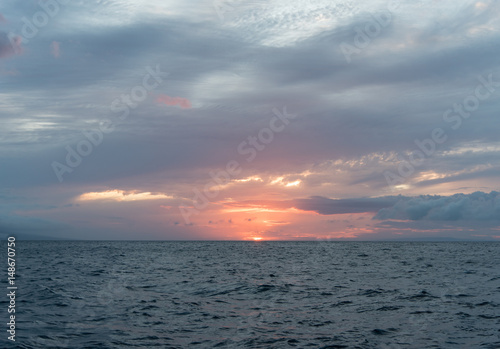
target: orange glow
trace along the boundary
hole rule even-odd
[[[292,207],[293,203],[286,197],[281,200],[251,197],[247,200],[237,200],[234,195],[229,195],[214,203],[206,210],[200,210],[199,214],[192,217],[194,225],[192,229],[205,229],[208,235],[216,239],[240,240],[258,242],[282,240],[349,239],[354,239],[366,236],[374,233],[370,225],[373,216],[373,212],[359,213],[351,213],[331,215],[323,215],[315,211],[307,211]],[[166,224],[172,224],[167,221]],[[163,205],[171,205],[167,203]]]

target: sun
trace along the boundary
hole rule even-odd
[[[259,241],[262,240],[262,237],[253,237],[254,242],[255,241]]]

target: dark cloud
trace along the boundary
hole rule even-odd
[[[478,221],[500,221],[500,193],[493,191],[489,193],[479,192],[475,192],[471,194],[457,194],[450,196],[431,196],[427,195],[415,197],[402,197],[391,207],[381,209],[373,219],[384,220],[390,219],[401,220],[453,221],[463,220]]]
[[[313,197],[306,199],[299,199],[293,200],[294,206],[299,209],[309,211],[314,211],[320,214],[325,215],[355,213],[376,212],[383,208],[391,206],[398,201],[397,197],[370,198],[348,199],[340,199],[336,200],[317,196],[319,197]]]
[[[437,196],[425,195],[414,197],[400,196],[391,196],[372,198],[333,199],[317,196],[304,199],[297,199],[286,201],[247,201],[242,204],[261,205],[272,207],[288,208],[293,207],[306,211],[313,211],[323,215],[329,215],[355,213],[376,213],[372,219],[379,220],[402,220],[449,221],[467,220],[472,221],[489,221],[500,220],[500,192],[493,191],[489,193],[477,192],[469,194],[457,194],[450,196]]]
[[[305,211],[313,211],[323,215],[329,215],[353,213],[375,213],[383,208],[389,207],[397,203],[400,197],[392,196],[376,198],[364,198],[342,199],[331,199],[319,196],[312,196],[314,197],[279,201],[263,200],[249,200],[238,203],[228,203],[227,206],[243,207],[255,205],[272,208],[296,208]]]

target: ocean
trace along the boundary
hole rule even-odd
[[[16,241],[16,342],[7,339],[9,296],[1,299],[4,327],[0,342],[1,348],[326,348],[483,348],[500,348],[500,243],[471,242],[167,242]],[[7,262],[2,287],[7,288]],[[5,241],[0,245],[6,257],[8,247]]]

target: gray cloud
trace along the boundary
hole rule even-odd
[[[374,217],[374,219],[383,220],[392,219],[403,220],[453,221],[463,220],[482,221],[500,221],[500,193],[493,191],[489,193],[477,192],[469,194],[457,194],[450,196],[433,196],[427,195],[416,197],[401,197],[396,204],[391,207],[381,209]]]
[[[449,196],[437,196],[425,195],[414,197],[400,196],[391,196],[372,198],[333,199],[317,196],[304,199],[296,199],[287,201],[273,202],[248,201],[247,204],[257,204],[285,208],[294,207],[301,210],[317,212],[322,215],[330,215],[352,213],[376,213],[372,219],[376,220],[447,221],[467,220],[472,221],[493,221],[500,220],[500,193],[495,191],[489,193],[479,192],[468,194],[457,194]]]
[[[336,200],[323,197],[313,197],[306,199],[297,199],[293,201],[294,207],[303,210],[316,212],[323,215],[354,213],[376,212],[381,209],[392,205],[398,201],[398,197],[369,198],[347,199],[340,199]]]

